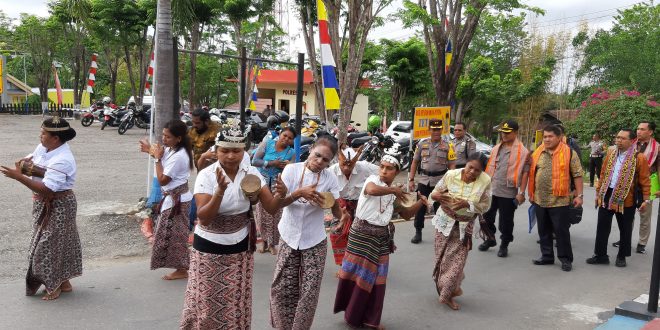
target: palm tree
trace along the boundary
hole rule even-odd
[[[154,84],[154,94],[152,114],[154,115],[154,129],[155,141],[160,141],[165,123],[176,118],[179,110],[174,108],[178,100],[175,100],[175,83],[174,72],[177,66],[174,62],[174,47],[172,13],[172,0],[157,0],[156,28],[155,61]]]

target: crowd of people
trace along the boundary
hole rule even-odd
[[[327,136],[318,137],[306,162],[297,162],[292,146],[297,131],[285,126],[268,135],[251,156],[245,151],[250,131],[237,124],[221,127],[211,121],[208,113],[200,109],[192,112],[192,129],[177,119],[164,125],[162,143],[152,144],[140,140],[139,149],[155,159],[155,175],[164,196],[156,209],[156,225],[150,269],[169,268],[175,271],[164,276],[165,280],[188,279],[181,321],[181,329],[250,328],[252,315],[252,284],[255,252],[271,252],[277,259],[270,291],[270,322],[275,329],[310,329],[317,307],[329,241],[338,271],[334,313],[344,312],[344,320],[353,327],[384,328],[381,322],[390,257],[395,250],[393,215],[414,219],[415,234],[410,243],[421,243],[426,214],[433,209],[435,264],[432,275],[440,302],[457,311],[465,265],[475,234],[483,240],[477,250],[486,251],[498,245],[495,233],[500,230],[498,257],[506,258],[513,240],[514,212],[529,198],[537,224],[541,257],[532,261],[536,265],[553,265],[558,258],[563,271],[572,271],[573,257],[569,226],[579,221],[584,198],[581,159],[567,142],[562,126],[550,125],[543,129],[543,141],[532,153],[518,138],[519,123],[510,119],[499,126],[500,141],[493,149],[489,158],[477,151],[464,123],[456,123],[452,141],[442,139],[442,120],[430,120],[430,137],[419,142],[414,154],[407,185],[394,183],[401,170],[397,148],[387,149],[378,166],[359,160],[362,149],[354,150]],[[52,300],[73,289],[69,279],[82,275],[82,254],[75,221],[77,204],[73,188],[76,176],[76,163],[67,143],[77,135],[66,120],[55,117],[43,121],[39,144],[34,152],[17,162],[15,168],[1,166],[0,172],[28,187],[34,194],[34,232],[30,248],[26,287],[27,295],[35,295],[41,286],[45,286],[44,300]],[[620,232],[615,266],[624,267],[630,254],[635,211],[640,211],[640,233],[636,252],[644,254],[650,231],[652,180],[657,180],[660,147],[652,136],[656,128],[653,122],[640,122],[636,131],[622,128],[609,148],[595,135],[590,147],[590,186],[596,181],[597,229],[593,256],[585,261],[589,264],[608,264],[607,245],[614,215]],[[188,188],[191,171],[198,170],[192,193]],[[326,221],[326,213],[332,214],[332,221]],[[189,233],[194,237],[189,248]]]

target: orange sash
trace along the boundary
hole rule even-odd
[[[529,152],[517,138],[511,146],[510,154],[507,171],[507,186],[518,188],[520,184],[520,180],[525,162],[527,159]],[[492,179],[496,168],[496,162],[500,148],[503,145],[500,143],[493,148],[491,155],[486,168],[486,172]]]
[[[560,142],[556,149],[552,154],[552,192],[554,196],[569,196],[570,176],[570,161],[572,152],[569,146],[564,142]],[[542,143],[534,152],[532,155],[532,163],[530,168],[528,184],[528,190],[530,198],[530,201],[534,201],[536,168],[539,159],[542,153],[545,149],[545,147]]]

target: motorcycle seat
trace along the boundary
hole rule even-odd
[[[404,148],[405,146],[406,150],[408,148],[410,144],[410,140],[408,139],[403,139],[396,142],[402,147],[400,148]]]
[[[315,140],[311,137],[305,136],[301,136],[301,146],[304,145],[312,144],[314,141]]]
[[[356,132],[354,133],[350,133],[348,134],[348,138],[349,140],[353,140],[357,138],[362,138],[360,137],[368,136],[368,132]]]
[[[353,148],[358,148],[372,139],[372,137],[370,136],[362,136],[364,137],[355,138],[351,141],[351,145],[349,145]]]

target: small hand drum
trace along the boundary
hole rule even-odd
[[[396,207],[410,208],[411,207],[417,202],[417,193],[415,192],[405,193],[407,199],[405,202],[398,199],[395,200],[394,205]]]
[[[330,192],[321,192],[320,194],[322,195],[323,199],[323,203],[319,206],[324,209],[329,209],[333,207],[335,203],[335,199],[332,193]]]
[[[21,170],[21,173],[27,176],[37,177],[42,178],[45,176],[46,169],[33,163],[31,160],[22,160],[19,162],[19,166]]]
[[[247,174],[242,180],[240,184],[241,189],[246,197],[252,202],[256,202],[258,199],[259,192],[261,188],[261,180],[255,175],[251,174]]]

